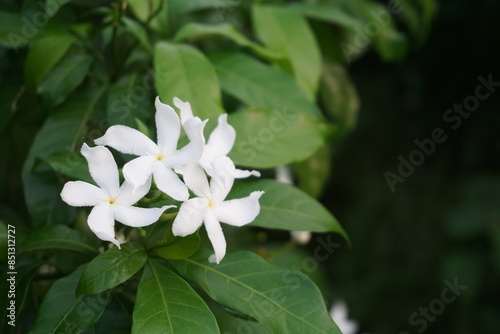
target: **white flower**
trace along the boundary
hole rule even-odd
[[[204,169],[210,176],[214,176],[217,172],[213,165],[214,161],[221,157],[226,157],[234,146],[236,135],[235,129],[227,123],[227,114],[221,114],[218,119],[218,125],[211,133],[208,140],[204,146],[203,153],[199,161]],[[196,130],[200,121],[199,118],[194,116],[189,102],[184,102],[176,97],[173,100],[175,106],[180,109],[180,118],[187,135],[192,140],[192,136],[196,134]],[[252,175],[256,176],[260,176],[259,172],[254,170],[250,171],[237,169],[235,167],[230,173],[235,178],[245,178]],[[204,136],[202,141],[205,141]]]
[[[209,261],[219,263],[225,255],[226,249],[226,243],[220,222],[235,226],[242,226],[253,221],[260,211],[259,199],[264,192],[262,191],[254,191],[248,197],[224,201],[232,186],[235,178],[230,173],[231,169],[226,167],[234,166],[229,158],[223,157],[215,162],[215,166],[218,173],[212,177],[209,184],[206,176],[200,165],[195,163],[188,165],[184,170],[184,179],[187,185],[193,192],[198,197],[190,199],[182,204],[174,221],[172,229],[174,235],[179,236],[185,236],[193,233],[204,223],[207,233],[216,253],[210,257]]]
[[[165,210],[173,206],[165,206],[161,208],[142,208],[132,206],[150,190],[150,178],[132,194],[133,187],[126,181],[120,188],[118,169],[111,152],[107,148],[100,146],[91,148],[84,143],[81,150],[82,155],[87,159],[91,176],[98,186],[82,181],[70,181],[65,184],[61,193],[61,198],[70,205],[78,207],[87,206],[94,206],[88,217],[88,224],[91,230],[102,240],[112,242],[120,248],[120,244],[115,238],[114,225],[116,220],[128,226],[137,227],[147,226],[155,222]]]
[[[339,328],[343,334],[356,334],[358,330],[358,326],[357,322],[348,319],[348,309],[346,303],[343,301],[336,301],[333,305],[330,310],[330,314],[332,318]]]
[[[123,174],[126,180],[136,189],[144,184],[152,174],[158,188],[168,195],[177,200],[184,201],[190,197],[185,185],[172,169],[182,167],[194,161],[198,161],[202,154],[204,142],[203,135],[204,122],[196,122],[197,126],[190,126],[191,142],[178,151],[177,146],[181,130],[179,118],[173,109],[169,106],[160,102],[158,96],[155,101],[156,113],[155,117],[157,132],[158,144],[156,144],[144,134],[139,131],[126,126],[116,125],[110,127],[102,137],[95,140],[96,144],[109,146],[123,153],[138,155],[139,157],[127,163],[123,168]]]

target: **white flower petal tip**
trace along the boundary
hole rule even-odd
[[[213,254],[209,256],[208,260],[210,263],[214,263],[219,264],[222,259],[218,261],[217,260],[216,254]]]

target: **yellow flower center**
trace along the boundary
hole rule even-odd
[[[208,205],[210,208],[214,208],[215,207],[215,203],[211,200],[209,200]]]
[[[164,155],[162,153],[158,153],[157,155],[156,153],[156,157],[158,161],[162,161],[164,159]]]
[[[111,205],[115,204],[116,200],[115,198],[111,197],[109,198],[108,199],[108,203]]]

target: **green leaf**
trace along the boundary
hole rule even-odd
[[[305,231],[320,232],[337,232],[347,239],[347,235],[339,223],[331,213],[319,202],[302,191],[293,186],[268,179],[263,179],[250,182],[240,182],[235,184],[228,197],[229,198],[239,198],[247,196],[253,191],[260,190],[265,192],[259,200],[261,208],[260,213],[250,225],[276,229]]]
[[[150,117],[149,111],[153,109],[151,102],[151,91],[147,85],[146,76],[143,76],[142,73],[135,72],[123,77],[111,86],[109,90],[107,102],[107,116],[109,125],[124,125],[135,128],[136,126],[136,118],[146,121],[145,120]]]
[[[91,56],[84,54],[76,54],[64,58],[60,63],[56,65],[52,72],[50,72],[38,88],[38,92],[51,109],[65,101],[68,96],[85,78],[92,64],[93,59]]]
[[[198,231],[185,237],[178,237],[173,235],[172,231],[172,227],[170,224],[167,228],[161,241],[155,243],[152,248],[156,254],[163,258],[168,259],[179,259],[188,257],[194,253],[200,246],[201,241]]]
[[[296,3],[292,5],[291,4],[290,8],[297,11],[303,15],[310,18],[332,23],[352,29],[360,27],[363,23],[359,20],[347,13],[337,5],[335,6],[325,4],[303,3]]]
[[[255,54],[265,59],[270,60],[281,59],[283,56],[263,47],[258,44],[253,42],[236,29],[233,25],[228,23],[212,24],[212,25],[196,23],[188,23],[178,30],[177,34],[175,36],[174,40],[178,42],[186,40],[191,40],[203,38],[209,36],[220,36],[228,38],[237,44],[241,46],[250,48]]]
[[[35,137],[22,170],[22,177],[26,202],[35,225],[62,223],[68,223],[75,215],[76,210],[63,202],[60,197],[61,187],[54,173],[32,173],[37,159],[49,157],[57,152],[65,150],[80,150],[79,143],[89,117],[98,109],[98,102],[107,87],[89,89],[75,96],[71,100],[57,108],[53,115],[49,116]]]
[[[73,36],[69,35],[55,34],[51,34],[43,37],[37,40],[29,52],[26,59],[24,72],[25,74],[25,79],[28,89],[35,91],[40,84],[50,71],[66,53],[75,40]]]
[[[139,42],[147,51],[151,52],[152,48],[148,38],[147,32],[141,24],[134,20],[124,16],[122,20],[125,26],[136,38]]]
[[[179,44],[173,44],[165,42],[161,42],[156,45],[154,53],[154,57],[155,79],[157,91],[163,103],[172,104],[173,97],[177,97],[184,101],[190,102],[193,108],[193,113],[203,119],[216,116],[224,112],[221,105],[220,87],[216,73],[213,67],[203,54],[191,46]]]
[[[287,56],[290,64],[283,64],[281,61],[276,63],[287,71],[289,65],[292,74],[296,79],[299,85],[306,94],[310,100],[314,100],[318,87],[321,74],[321,54],[313,33],[305,19],[297,12],[290,8],[256,4],[252,8],[252,16],[254,28],[259,39],[272,50]]]
[[[126,281],[143,267],[147,259],[147,255],[142,245],[134,242],[129,242],[121,245],[121,249],[114,247],[101,254],[92,260],[85,269],[78,284],[77,291],[77,295],[98,293],[99,292],[110,289]]]
[[[101,316],[108,303],[110,293],[107,291],[92,295],[75,296],[75,290],[83,270],[85,266],[81,266],[70,275],[55,282],[43,300],[34,325],[29,334],[52,334],[79,333],[92,327]]]
[[[321,85],[320,96],[326,110],[333,118],[336,123],[339,124],[342,129],[350,130],[356,125],[360,104],[359,97],[356,88],[352,82],[347,71],[343,66],[333,63],[323,65],[323,70],[322,87]]]
[[[9,324],[14,318],[19,319],[21,313],[25,302],[30,291],[31,282],[35,276],[41,264],[40,260],[29,260],[17,261],[15,269],[16,274],[12,275],[7,272],[0,274],[0,280],[5,283],[0,286],[0,292],[3,297],[0,303],[1,310],[0,313],[1,318],[0,323],[0,332],[3,334],[17,333],[16,326]],[[11,307],[11,300],[15,300],[15,316],[10,317],[11,311],[7,309]],[[11,288],[11,283],[15,282],[15,293]],[[15,323],[18,324],[20,320],[16,320]],[[11,280],[13,276],[15,280]]]
[[[67,176],[74,180],[81,180],[92,184],[95,182],[91,177],[88,169],[87,162],[83,156],[78,152],[64,150],[66,151],[60,151],[48,157],[42,159],[42,161],[50,165],[56,173]]]
[[[309,117],[303,113],[299,114],[289,110],[286,105],[281,108],[272,111],[253,109],[244,109],[229,115],[228,121],[236,130],[236,140],[230,156],[236,164],[250,167],[263,168],[269,168],[305,159],[318,149],[324,142],[321,132],[317,124]]]
[[[180,277],[170,270],[151,260],[149,260],[139,285],[133,316],[132,334],[147,333],[219,333],[219,329],[214,316],[201,297]]]
[[[235,1],[221,0],[209,0],[211,1],[203,0],[192,0],[188,1],[182,0],[169,0],[170,11],[172,12],[172,15],[177,15],[184,14],[195,11],[204,10],[215,10],[220,18],[223,13],[218,11],[224,11],[227,7],[229,11],[230,9],[236,5]]]
[[[89,242],[85,236],[80,232],[64,225],[55,224],[42,227],[29,234],[21,243],[19,249],[19,253],[38,250],[49,249],[53,249],[74,251],[86,253],[97,253],[97,250],[93,247],[89,245]]]
[[[301,273],[292,269],[280,267],[270,263],[253,253],[245,251],[227,254],[219,266],[208,262],[209,251],[203,250],[191,258],[171,261],[176,270],[183,276],[197,283],[212,298],[224,306],[250,316],[262,323],[273,333],[324,333],[341,334],[328,312],[321,293],[311,280]]]
[[[0,22],[3,22],[0,26],[0,45],[7,48],[18,49],[26,45],[30,42],[30,38],[35,36],[38,31],[36,30],[30,30],[29,37],[26,33],[27,31],[25,26],[25,22],[23,22],[23,16],[19,14],[15,13],[0,11]]]
[[[310,101],[290,76],[280,70],[264,64],[246,55],[239,53],[219,53],[209,56],[216,69],[220,79],[223,90],[233,96],[244,102],[246,106],[261,109],[272,110],[276,109],[280,110],[285,109],[297,114],[302,113],[306,113],[317,119],[321,117],[321,113],[314,103]]]

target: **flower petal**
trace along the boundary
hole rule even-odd
[[[201,158],[203,151],[204,145],[198,136],[192,141],[180,150],[176,151],[170,156],[165,159],[165,163],[171,168],[182,168],[189,164],[189,163],[197,161]]]
[[[70,181],[65,184],[60,194],[63,201],[72,206],[78,207],[85,206],[95,206],[101,202],[107,200],[108,196],[106,192],[94,185],[81,181]]]
[[[209,137],[208,141],[206,145],[208,150],[217,156],[226,155],[230,152],[234,144],[236,135],[235,129],[227,123],[227,114],[221,114],[218,119],[218,125],[212,132]]]
[[[134,192],[143,185],[147,183],[153,172],[156,164],[160,164],[155,156],[151,155],[145,155],[134,159],[125,164],[123,168],[123,174],[126,181],[131,184],[133,188],[132,192]]]
[[[114,125],[109,128],[103,136],[95,140],[94,142],[99,145],[105,145],[113,148],[123,153],[137,155],[141,156],[147,154],[155,154],[159,153],[159,149],[157,145],[143,133],[135,129],[121,125]]]
[[[175,207],[174,205],[164,206],[160,208],[145,208],[130,206],[116,204],[112,206],[114,218],[118,221],[125,225],[133,227],[141,227],[150,225],[156,222],[159,218],[163,212],[169,208]]]
[[[102,146],[90,147],[84,143],[81,149],[81,152],[88,162],[88,166],[91,176],[98,186],[113,196],[117,195],[119,188],[119,179],[118,168],[113,156],[107,148]]]
[[[256,218],[260,211],[259,198],[265,193],[262,191],[254,191],[248,196],[244,198],[225,201],[215,208],[216,216],[220,221],[233,226],[242,226],[252,222]]]
[[[180,110],[180,119],[183,126],[185,122],[190,119],[194,118],[194,117],[191,106],[189,102],[185,102],[180,99],[174,96],[173,101],[174,105]]]
[[[234,177],[231,173],[226,170],[215,169],[216,175],[212,176],[210,183],[210,187],[212,194],[213,200],[218,204],[222,203],[230,191],[233,185],[234,181]],[[222,157],[229,159],[227,157]]]
[[[173,153],[176,149],[180,134],[180,122],[179,118],[173,108],[165,104],[160,101],[158,96],[155,101],[156,112],[155,117],[157,132],[158,141],[158,145],[162,153],[167,156]]]
[[[191,163],[184,168],[183,173],[184,181],[188,188],[196,195],[200,197],[203,197],[207,199],[211,199],[211,194],[207,178],[201,166],[197,163]]]
[[[114,224],[114,220],[111,209],[111,205],[107,203],[101,203],[93,208],[90,213],[87,220],[89,227],[96,236],[102,240],[111,242],[115,244],[120,249],[120,244],[115,238]]]
[[[179,236],[183,237],[191,234],[195,232],[201,225],[206,214],[208,206],[208,201],[203,198],[193,198],[183,203],[180,207],[178,214],[174,220],[172,228],[172,232],[175,236]]]
[[[209,238],[211,242],[215,252],[215,254],[210,256],[209,259],[210,262],[219,264],[225,255],[226,251],[226,243],[224,235],[220,224],[212,210],[208,210],[204,220],[205,227]]]
[[[157,163],[153,172],[153,176],[157,187],[162,191],[168,195],[176,200],[181,201],[185,201],[189,198],[189,194],[188,190],[186,186],[173,171],[161,163]]]
[[[235,178],[239,179],[242,178],[246,178],[252,176],[260,177],[261,175],[259,171],[253,170],[247,170],[235,169],[233,172],[234,179]]]
[[[139,188],[134,189],[133,185],[126,181],[122,185],[120,189],[120,194],[116,200],[117,204],[124,205],[133,205],[146,195],[149,191],[151,187],[151,176],[143,185],[138,187]]]

